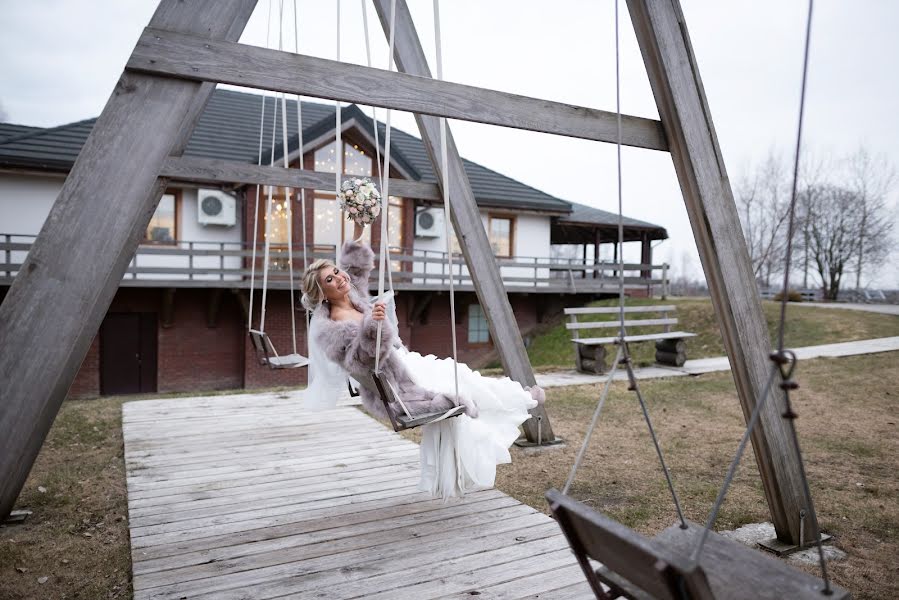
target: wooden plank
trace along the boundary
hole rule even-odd
[[[827,596],[822,595],[823,583],[821,579],[792,567],[761,550],[752,549],[734,540],[727,539],[715,533],[711,533],[700,557],[700,563],[717,598],[730,598],[734,600],[778,600],[784,598],[800,600],[819,600],[823,598],[841,599],[851,597],[847,590],[834,586],[833,595]],[[684,556],[690,556],[704,527],[691,523],[689,530],[683,530],[678,526],[668,527],[652,541],[671,552]]]
[[[408,576],[389,581],[373,578],[357,584],[357,589],[362,593],[362,587],[377,579],[379,584],[388,588],[378,587],[379,593],[364,595],[369,600],[427,600],[462,591],[476,591],[480,588],[509,581],[519,577],[521,573],[547,573],[571,564],[572,558],[569,549],[552,550],[565,542],[561,535],[544,541],[489,553],[447,561],[431,570],[432,580],[418,582]],[[349,584],[333,590],[339,593],[345,591],[349,592],[353,589]],[[352,592],[335,597],[353,598]]]
[[[133,498],[129,500],[129,509],[151,508],[157,506],[169,507],[174,503],[215,498],[217,499],[244,498],[248,493],[259,494],[303,487],[312,490],[323,486],[332,487],[336,484],[360,480],[364,478],[370,481],[380,477],[386,479],[400,476],[404,474],[417,474],[419,470],[418,461],[411,457],[402,464],[383,465],[373,464],[367,470],[332,473],[311,477],[299,476],[295,473],[290,476],[276,476],[249,483],[232,480],[213,484],[187,486],[184,490],[165,495],[154,496],[147,498]]]
[[[214,547],[188,551],[134,563],[134,575],[158,574],[156,578],[143,577],[144,585],[169,579],[173,574],[169,571],[177,570],[179,579],[190,580],[189,573],[203,575],[209,561],[224,562],[235,559],[241,559],[232,572],[261,568],[295,560],[299,548],[369,535],[374,539],[389,532],[406,533],[406,538],[412,532],[421,534],[421,529],[431,523],[431,529],[439,532],[459,526],[472,528],[480,524],[533,515],[535,511],[507,497],[476,504],[465,503],[439,508],[434,507],[411,514],[402,512],[394,516],[381,519],[368,517],[359,521],[348,520],[344,525],[338,524],[332,527],[329,522],[308,522],[303,526],[292,525],[270,532],[270,536],[257,539],[257,532],[227,536]],[[219,569],[220,575],[230,571]]]
[[[617,314],[621,311],[619,307],[579,307],[575,308],[564,308],[564,315],[599,314]],[[660,305],[658,306],[628,306],[624,307],[624,313],[630,313],[663,312],[676,312],[676,305]]]
[[[339,510],[347,506],[364,505],[381,502],[389,503],[411,502],[430,499],[416,489],[411,487],[406,489],[393,488],[359,493],[354,496],[333,497],[266,508],[247,507],[245,510],[221,515],[216,515],[184,521],[163,522],[152,524],[138,524],[130,523],[132,534],[132,548],[136,548],[154,545],[164,536],[168,539],[178,540],[197,539],[210,535],[268,527],[293,521],[299,515],[323,513],[325,519],[329,510]]]
[[[329,173],[272,166],[258,165],[224,160],[193,157],[169,157],[163,164],[160,175],[175,180],[216,185],[229,184],[253,184],[282,186],[297,188],[334,190],[334,173]],[[404,179],[390,178],[389,183],[390,193],[407,198],[434,200],[442,200],[437,184]],[[352,179],[357,176],[345,175],[343,181]]]
[[[298,505],[303,503],[327,499],[331,500],[348,496],[353,496],[370,492],[390,490],[405,491],[416,491],[417,478],[410,477],[405,479],[391,480],[380,480],[374,483],[354,484],[304,494],[301,499],[294,496],[280,496],[254,502],[253,507],[257,510]],[[233,504],[200,508],[182,508],[181,510],[144,516],[135,516],[129,519],[134,526],[140,526],[191,520],[243,512],[248,506],[244,501]]]
[[[566,329],[573,330],[578,330],[599,328],[620,327],[620,321],[592,321],[588,322],[566,323]],[[631,320],[625,320],[623,324],[627,327],[640,327],[651,326],[670,325],[677,324],[678,320],[675,318],[668,318],[664,319],[653,319]]]
[[[9,514],[43,442],[96,333],[167,183],[156,177],[166,156],[181,153],[215,85],[126,72],[122,75],[80,153],[23,266],[0,307],[0,393],[5,407],[0,413],[0,518]],[[238,40],[255,5],[255,0],[199,0],[189,3],[173,0],[161,0],[150,26],[206,36],[211,41],[217,39]],[[104,235],[85,235],[92,231],[102,231]]]
[[[429,571],[432,565],[425,557],[434,556],[438,564],[446,552],[465,555],[557,536],[553,532],[552,523],[547,523],[545,516],[543,525],[533,525],[542,515],[532,514],[527,516],[472,526],[462,526],[441,530],[435,526],[417,537],[402,536],[400,532],[391,532],[381,537],[363,536],[300,548],[290,562],[208,578],[157,586],[135,594],[135,599],[148,598],[180,598],[187,593],[192,598],[208,598],[221,599],[253,597],[258,598],[275,597],[319,589],[319,582],[327,582],[333,575],[332,569],[337,569],[342,583],[355,579],[363,579],[368,571],[367,566],[371,564],[374,574],[392,572],[399,559],[416,557],[421,567],[414,569],[406,567],[406,571]],[[328,583],[321,583],[329,594]],[[410,553],[410,543],[415,544]],[[338,596],[326,595],[330,599]]]
[[[143,32],[126,67],[135,71],[202,81],[223,83],[405,111],[418,114],[444,117],[613,143],[617,140],[617,115],[611,112],[431,79],[430,74],[400,66],[401,72],[393,72],[325,59],[168,31],[150,27]],[[659,150],[668,150],[660,122],[623,114],[621,124],[623,145]],[[405,48],[397,35],[396,49]],[[398,33],[403,20],[397,19]]]
[[[316,521],[329,524],[344,518],[348,515],[390,515],[390,511],[406,510],[409,505],[425,505],[438,508],[447,504],[424,493],[417,492],[411,494],[395,495],[372,499],[360,498],[341,503],[315,505],[310,503],[295,511],[276,515],[259,516],[255,511],[228,521],[216,517],[192,524],[190,529],[175,529],[165,525],[131,529],[132,547],[142,547],[140,560],[147,560],[189,551],[195,551],[222,547],[233,541],[236,534],[244,535],[247,541],[267,540],[270,532],[291,526],[302,526],[307,521]],[[493,489],[472,493],[464,502],[475,503],[498,498],[503,494]]]
[[[364,585],[366,579],[374,576],[416,570],[427,577],[432,567],[439,567],[441,562],[464,555],[500,551],[504,548],[528,543],[535,540],[555,537],[551,523],[547,522],[528,529],[509,529],[511,521],[493,522],[478,531],[478,535],[472,538],[473,528],[465,528],[435,535],[419,541],[414,555],[408,552],[408,544],[398,543],[377,546],[374,553],[365,550],[342,553],[333,557],[331,564],[315,558],[292,566],[298,571],[298,575],[266,581],[262,584],[219,591],[202,597],[226,600],[240,600],[249,594],[258,599],[281,597],[286,594],[314,594],[318,597],[331,598],[331,585],[346,584],[349,572]]]
[[[478,299],[487,317],[490,335],[507,375],[524,386],[535,386],[536,382],[518,326],[481,219],[480,213],[459,153],[455,145],[449,124],[445,127],[449,190],[445,190],[451,200],[451,220],[473,280]],[[404,0],[397,0],[395,4],[395,57],[398,70],[418,77],[419,82],[427,82],[430,78],[430,70],[407,5]],[[443,181],[442,170],[439,118],[416,113],[415,119],[438,181]],[[543,437],[551,440],[555,438],[549,417],[541,404],[529,412],[533,416],[522,425],[528,441],[536,442],[538,434],[536,417],[540,417]],[[390,6],[395,0],[375,0],[375,6],[384,31],[389,35],[391,16]],[[508,103],[488,104],[494,108],[502,106],[500,113],[507,113]],[[427,97],[425,104],[432,106],[439,104],[433,97]]]
[[[556,591],[573,585],[580,597],[589,598],[595,598],[589,587],[583,580],[583,574],[578,564],[572,564],[556,570],[532,574],[522,573],[517,578],[510,581],[487,587],[443,597],[447,599],[464,600],[471,600],[474,591],[478,600],[516,600],[525,596],[535,596],[540,598],[557,600],[559,596]],[[580,582],[575,585],[571,582]]]
[[[670,151],[683,194],[745,418],[749,418],[763,390],[772,367],[768,357],[771,346],[752,268],[737,211],[682,11],[678,1],[656,2],[645,0],[626,0],[659,112],[671,146]],[[781,402],[771,401],[766,404],[751,439],[770,512],[779,540],[798,544],[800,529],[799,515],[808,505],[803,488],[798,457],[793,446],[789,425],[780,415]],[[819,525],[806,518],[805,535],[813,538]]]
[[[129,505],[129,514],[134,518],[146,518],[151,516],[189,510],[196,511],[241,505],[264,503],[271,500],[276,501],[284,497],[301,498],[319,492],[329,492],[342,489],[349,483],[353,485],[384,484],[404,485],[407,481],[414,480],[418,474],[417,470],[397,469],[395,473],[381,474],[355,478],[348,482],[332,480],[313,485],[308,485],[295,481],[273,490],[254,490],[236,492],[232,495],[207,493],[191,494],[189,498],[176,498],[168,505]]]

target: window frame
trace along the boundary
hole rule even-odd
[[[504,220],[509,222],[509,249],[508,254],[498,254],[494,249],[494,255],[499,258],[513,258],[515,255],[515,232],[517,218],[513,215],[498,213],[488,213],[487,234],[492,249],[493,243],[491,238],[492,234],[492,224],[494,220]]]
[[[489,323],[486,317],[486,313],[479,302],[471,302],[467,308],[467,341],[469,345],[478,345],[480,346],[492,344],[489,328]],[[486,331],[486,340],[472,339],[472,310],[475,306],[480,312],[480,316],[483,320]],[[479,333],[481,332],[481,327],[474,330]]]
[[[173,196],[173,235],[171,241],[155,241],[148,238],[150,223],[148,224],[143,237],[139,243],[140,246],[159,246],[178,247],[180,241],[182,199],[183,191],[178,188],[166,189],[160,197],[160,203],[163,196],[168,195]],[[153,214],[155,216],[158,205],[157,203],[157,207]],[[151,222],[153,217],[151,215]]]

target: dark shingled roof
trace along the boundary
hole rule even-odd
[[[571,224],[606,225],[613,224],[617,226],[619,218],[618,214],[594,208],[578,203],[570,202],[572,210],[570,214],[559,219],[559,223]],[[622,221],[624,226],[629,227],[658,229],[660,226],[647,222],[623,216]]]
[[[20,135],[41,129],[40,127],[21,125],[9,123],[0,123],[0,141],[13,137],[17,137]]]
[[[263,99],[261,95],[217,88],[209,101],[188,144],[184,155],[255,163],[259,156],[259,130]],[[0,124],[0,166],[65,171],[71,168],[96,119],[90,119],[46,129],[6,124]],[[568,224],[617,224],[617,215],[562,200],[470,161],[464,160],[465,168],[479,204],[496,207],[550,211],[568,216],[564,218]],[[392,132],[392,157],[400,167],[416,179],[436,184],[436,179],[424,146],[420,139],[394,128]],[[305,142],[333,131],[334,105],[302,102]],[[280,102],[269,96],[265,101],[265,123],[263,127],[263,151],[266,161],[270,155],[273,111],[280,110]],[[356,119],[360,127],[370,133],[373,121],[354,104],[342,110],[343,121]],[[297,127],[295,104],[288,101],[288,147],[296,147]],[[627,219],[624,223],[639,227],[662,228],[642,221]],[[381,144],[385,138],[385,124],[379,123]],[[280,139],[280,118],[275,138]],[[280,144],[274,153],[280,156]]]

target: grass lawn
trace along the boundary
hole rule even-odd
[[[799,347],[899,335],[899,320],[896,316],[834,309],[824,309],[792,303],[788,307],[785,339],[788,346]],[[628,299],[627,305],[673,304],[677,306],[676,317],[680,320],[675,329],[699,334],[687,340],[687,358],[691,359],[724,356],[725,352],[710,299],[697,299],[671,299],[664,301],[653,299]],[[571,334],[560,321],[534,340],[527,350],[534,369],[573,369],[575,363]],[[631,349],[637,364],[646,365],[654,362],[654,344],[648,342],[631,345]],[[780,304],[765,300],[762,304],[773,340],[776,331]],[[616,331],[613,327],[602,333],[588,329],[586,335],[614,336]],[[590,306],[618,306],[615,299],[595,302]],[[591,317],[596,320],[618,320],[617,314]],[[651,333],[642,328],[628,328],[630,334]]]
[[[834,581],[852,591],[855,598],[899,598],[899,477],[899,360],[894,352],[867,356],[816,360],[800,363],[796,376],[802,387],[796,394],[797,425],[818,513],[823,528],[835,536],[837,545],[849,554],[848,560],[830,565]],[[729,372],[692,377],[640,382],[687,518],[704,524],[745,425]],[[614,387],[570,494],[645,534],[654,534],[677,519],[636,399],[621,382]],[[570,442],[566,447],[533,455],[514,447],[512,465],[500,467],[496,487],[527,504],[549,512],[542,494],[549,487],[562,488],[596,404],[599,385],[548,390],[547,408],[555,433]],[[749,523],[770,520],[753,456],[746,455],[717,522],[716,529],[730,529]]]
[[[70,401],[64,403],[15,507],[34,511],[24,524],[0,527],[0,598],[7,600],[54,598],[94,600],[131,597],[131,567],[121,423],[121,398],[105,398],[94,400]]]

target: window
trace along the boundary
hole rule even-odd
[[[488,324],[485,313],[479,304],[470,304],[468,308],[468,343],[487,343],[490,341]]]
[[[289,206],[287,202],[287,198],[283,187],[276,187],[272,189],[271,216],[267,214],[269,186],[264,186],[261,192],[260,204],[263,208],[264,230],[265,239],[270,243],[270,270],[285,270],[289,268],[288,259]]]
[[[175,245],[177,238],[176,221],[177,223],[177,196],[180,194],[172,193],[164,193],[160,199],[158,206],[148,225],[143,242],[145,243]]]
[[[372,159],[358,145],[343,141],[344,155],[343,159],[344,165],[343,173],[350,175],[365,176],[370,177],[372,173]],[[314,152],[314,171],[336,173],[336,156],[335,152],[336,140]]]
[[[314,243],[318,250],[333,250],[334,246],[352,239],[354,223],[343,218],[336,201],[336,195],[331,192],[316,190],[314,202]],[[370,244],[372,227],[365,227],[363,235],[363,242]]]
[[[513,221],[511,218],[497,217],[489,216],[488,235],[491,246],[495,255],[502,257],[512,257],[512,227]]]

